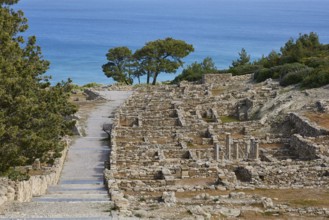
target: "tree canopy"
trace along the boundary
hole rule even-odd
[[[71,81],[61,82],[54,86],[49,85],[49,77],[44,75],[49,66],[49,62],[43,59],[40,47],[36,45],[36,37],[32,36],[26,40],[20,34],[28,29],[27,21],[22,11],[15,11],[9,7],[18,1],[1,0],[0,5],[0,77],[1,77],[0,86],[0,173],[6,172],[10,167],[29,164],[38,158],[45,162],[52,160],[63,148],[63,143],[60,138],[69,133],[75,122],[66,118],[76,112],[76,107],[67,100],[71,89]]]
[[[250,56],[244,48],[239,53],[239,58],[233,61],[230,67],[226,70],[209,71],[207,68],[203,69],[202,64],[195,62],[183,70],[184,71],[171,82],[176,83],[182,80],[197,81],[202,78],[203,74],[211,73],[215,72],[220,73],[230,72],[234,75],[254,74],[254,79],[256,82],[260,82],[270,78],[279,80],[279,81],[282,86],[286,86],[299,83],[302,87],[309,88],[318,87],[329,84],[329,44],[321,44],[318,35],[313,32],[306,34],[300,34],[296,41],[292,38],[287,41],[284,46],[280,48],[280,52],[271,51],[268,56],[263,56],[259,59],[252,62],[250,60]]]
[[[244,48],[242,48],[240,53],[239,54],[239,59],[236,60],[232,62],[232,66],[233,68],[236,67],[244,65],[250,64],[250,54],[249,56]]]
[[[147,83],[149,83],[151,78],[153,78],[152,85],[156,84],[158,75],[162,73],[175,73],[177,69],[183,65],[182,59],[195,50],[193,46],[181,40],[177,40],[172,38],[166,38],[146,43],[144,47],[135,51],[135,53],[131,56],[131,51],[126,47],[119,47],[110,49],[107,55],[109,62],[103,66],[103,71],[108,77],[112,77],[115,81],[124,82],[132,76],[139,77],[147,74]]]
[[[189,81],[196,81],[201,80],[203,75],[209,73],[217,73],[218,71],[211,57],[206,57],[201,63],[195,62],[183,69],[182,73],[175,78],[172,82],[173,83],[177,83],[184,80]]]
[[[107,54],[106,54],[108,62],[102,66],[103,70],[103,71],[107,77],[112,77],[115,81],[127,84],[128,85],[132,84],[133,82],[132,73],[133,75],[134,61],[132,56],[132,52],[129,48],[125,47],[117,47],[109,50]]]
[[[318,35],[313,32],[306,34],[300,34],[299,38],[295,40],[290,38],[280,50],[281,54],[273,51],[266,57],[264,57],[254,62],[254,64],[260,67],[255,73],[255,80],[258,82],[271,78],[280,80],[280,84],[284,86],[299,83],[304,87],[318,87],[329,83],[329,45],[320,43]]]

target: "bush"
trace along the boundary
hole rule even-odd
[[[279,85],[286,86],[299,83],[303,81],[304,78],[311,74],[314,69],[312,68],[307,68],[300,70],[301,71],[291,72],[287,73],[281,80]]]
[[[329,62],[329,56],[325,56],[327,57],[311,57],[304,60],[304,62],[307,66],[311,67],[316,68],[324,66],[328,66]]]
[[[329,68],[325,68],[327,69],[320,69],[319,71],[315,71],[311,74],[304,78],[304,79],[302,82],[302,87],[307,88],[314,88],[323,86],[327,84],[329,84]]]
[[[98,83],[93,82],[91,83],[90,83],[83,85],[83,88],[91,88],[104,86],[102,84],[98,84]]]
[[[254,73],[256,71],[261,69],[263,67],[260,65],[246,64],[244,65],[243,65],[235,67],[230,68],[229,71],[230,72],[234,75],[244,75]]]
[[[292,73],[291,74],[286,80],[291,80],[295,79],[297,80],[296,74],[292,74],[302,71],[310,71],[314,69],[309,70],[311,69],[310,68],[303,64],[297,63],[294,63],[290,64],[286,64],[273,67],[269,69],[265,68],[255,72],[254,78],[257,82],[261,82],[264,81],[269,78],[276,79],[280,79],[282,80],[288,73]]]
[[[21,171],[17,171],[13,169],[11,169],[9,170],[7,175],[10,180],[15,181],[26,181],[30,179],[30,176],[28,174],[20,172]]]
[[[254,76],[254,80],[257,82],[261,82],[264,81],[269,78],[272,78],[272,74],[270,70],[271,69],[266,68],[262,68],[264,69],[261,69],[255,72]]]
[[[181,74],[176,77],[172,82],[172,84],[175,84],[180,82],[181,81],[186,80],[191,82],[193,81],[197,81],[201,80],[203,75],[209,73],[217,73],[218,71],[213,61],[210,57],[207,57],[200,63],[195,62],[190,65],[189,65],[183,70]]]

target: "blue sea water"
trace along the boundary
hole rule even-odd
[[[133,50],[140,48],[148,41],[170,37],[183,40],[194,45],[195,51],[185,58],[185,66],[195,61],[201,62],[207,56],[212,57],[218,68],[227,68],[237,56],[241,48],[245,48],[252,58],[256,59],[274,50],[278,51],[290,37],[296,39],[300,33],[317,32],[322,43],[329,43],[329,0],[323,0],[91,0],[21,0],[19,4],[15,7],[24,11],[30,27],[26,35],[37,35],[38,43],[42,48],[44,57],[52,63],[48,74],[52,75],[54,82],[71,78],[77,84],[82,85],[92,81],[106,84],[114,82],[103,74],[101,67],[106,61],[105,55],[110,48],[120,46],[127,46]],[[176,74],[163,74],[159,76],[159,80],[169,80],[174,78]]]

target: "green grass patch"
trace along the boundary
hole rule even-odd
[[[223,123],[240,122],[239,121],[236,117],[232,116],[221,116],[220,119],[222,122]]]
[[[215,122],[215,120],[213,118],[209,117],[203,117],[203,120],[208,123]]]

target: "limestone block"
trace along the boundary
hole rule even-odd
[[[7,200],[8,200],[6,196],[1,196],[0,199],[0,206],[7,202]]]
[[[211,219],[211,214],[206,212],[201,206],[197,205],[195,206],[193,206],[189,207],[189,210],[193,215],[198,216],[202,216],[206,219]]]
[[[265,209],[272,208],[273,208],[274,205],[272,199],[271,198],[263,197],[261,198],[263,206]]]
[[[15,201],[16,199],[19,202],[27,202],[31,200],[32,196],[32,181],[30,180],[26,181],[22,181],[17,183],[17,188]]]
[[[176,201],[175,192],[165,192],[167,191],[163,192],[162,197],[162,199],[167,206],[170,207],[175,205],[176,203]]]
[[[187,170],[182,170],[182,174],[181,176],[182,180],[184,178],[189,178],[189,171]]]
[[[229,208],[225,207],[221,207],[219,210],[219,212],[223,215],[227,217],[237,217],[241,214],[241,210],[237,209]]]

